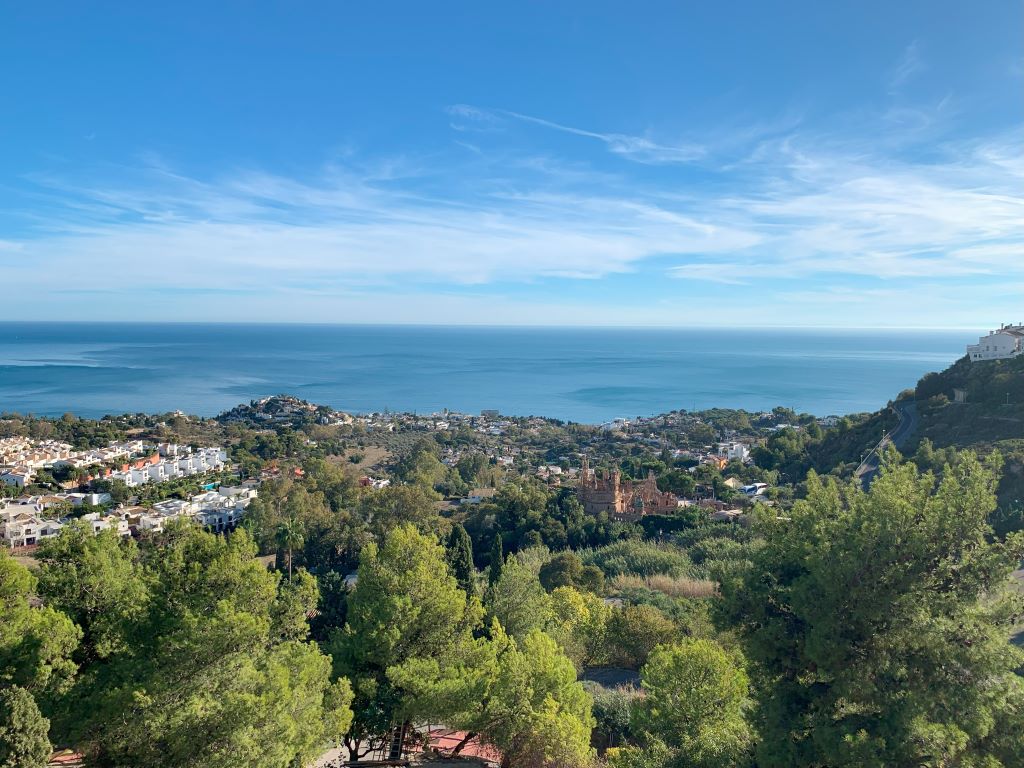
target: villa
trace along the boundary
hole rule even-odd
[[[979,361],[1013,358],[1024,354],[1024,324],[1001,326],[998,330],[992,331],[986,336],[980,338],[978,344],[967,345],[967,354],[972,362]]]

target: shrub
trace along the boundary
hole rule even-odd
[[[676,576],[689,575],[691,568],[691,561],[683,551],[671,546],[636,540],[614,542],[601,548],[582,550],[579,555],[586,565],[595,565],[603,571],[606,577],[611,578],[624,574],[633,574],[646,577],[657,574]]]

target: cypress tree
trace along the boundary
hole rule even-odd
[[[489,585],[493,586],[501,577],[504,562],[503,545],[501,534],[496,535],[491,551],[488,580]]]
[[[473,595],[475,590],[474,577],[474,570],[471,538],[461,524],[455,524],[452,529],[447,544],[447,559],[453,574],[460,588],[469,596]]]

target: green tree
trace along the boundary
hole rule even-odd
[[[490,557],[488,575],[488,583],[493,586],[501,577],[504,564],[503,542],[500,532],[495,537],[490,553]]]
[[[409,524],[391,530],[380,545],[370,543],[362,551],[356,586],[349,600],[347,626],[333,633],[327,645],[333,657],[335,674],[351,679],[355,693],[355,719],[345,742],[358,754],[366,742],[384,735],[393,723],[436,714],[435,702],[420,695],[420,689],[407,684],[410,668],[417,671],[413,678],[426,676],[430,670],[443,679],[447,670],[457,670],[475,646],[473,634],[480,625],[483,611],[478,599],[468,599],[448,570],[444,549],[430,536],[422,534]]]
[[[558,587],[575,587],[579,585],[583,575],[583,564],[578,555],[572,552],[564,552],[556,555],[549,560],[540,568],[539,573],[540,582],[547,591],[551,591]]]
[[[486,603],[489,616],[497,619],[509,635],[521,641],[534,629],[546,629],[554,617],[550,596],[544,590],[535,571],[514,555],[510,555],[501,571],[500,578],[487,590]]]
[[[464,455],[457,461],[456,469],[465,483],[470,484],[478,482],[480,477],[488,466],[488,458],[482,453],[476,452]]]
[[[346,578],[343,574],[336,571],[328,571],[317,574],[318,609],[317,614],[310,622],[310,629],[312,637],[319,642],[324,642],[328,639],[330,632],[337,628],[344,626],[347,614],[347,601],[349,590]]]
[[[276,538],[278,545],[285,554],[287,559],[287,570],[289,582],[292,578],[294,550],[302,547],[304,540],[302,525],[293,515],[277,524]]]
[[[590,736],[595,723],[591,710],[591,699],[577,679],[575,668],[553,639],[537,629],[528,633],[520,643],[504,634],[499,625],[492,633],[497,655],[497,675],[484,699],[474,730],[500,749],[503,755],[502,768],[570,768],[587,765],[591,757]]]
[[[438,518],[435,507],[436,496],[432,496],[428,488],[420,485],[397,485],[375,490],[367,490],[363,492],[358,505],[358,511],[373,533],[379,538],[383,537],[393,528],[410,523],[425,532],[433,530]]]
[[[15,686],[0,689],[0,768],[46,768],[52,749],[48,736],[49,722],[41,713],[32,695],[23,688]]]
[[[294,576],[278,584],[277,597],[274,603],[272,613],[272,636],[284,640],[306,640],[309,634],[310,628],[307,618],[319,604],[319,590],[316,578],[303,569],[299,569]]]
[[[749,688],[748,678],[739,659],[710,640],[690,640],[682,643],[658,647],[653,651],[641,672],[644,695],[635,700],[631,723],[635,731],[641,731],[648,740],[668,747],[678,763],[695,768],[728,768],[748,763],[752,734],[745,718]],[[655,753],[663,751],[656,746]]]
[[[47,604],[69,616],[84,632],[76,658],[85,665],[106,657],[117,651],[128,638],[125,629],[144,615],[149,598],[149,592],[138,549],[133,541],[120,539],[114,531],[109,529],[95,534],[87,522],[75,521],[65,525],[59,536],[44,541],[37,552],[37,558],[40,563],[39,589]]]
[[[242,764],[266,768],[288,768],[311,758],[325,740],[339,738],[350,717],[345,683],[330,684],[330,661],[315,645],[288,638],[301,634],[295,607],[311,601],[302,575],[282,591],[279,574],[268,571],[255,557],[256,547],[244,530],[227,537],[207,533],[186,521],[174,522],[139,554],[141,565],[127,577],[143,582],[141,609],[121,614],[120,622],[105,626],[105,651],[86,666],[61,708],[60,735],[83,750],[92,764],[155,768],[166,765],[229,768]],[[108,564],[89,550],[65,545],[64,558],[53,562],[54,573],[75,573],[71,585],[92,584]]]
[[[955,467],[945,466],[940,481],[890,452],[867,494],[855,485],[843,487],[810,474],[806,500],[798,501],[785,520],[766,515],[758,524],[766,539],[745,579],[724,592],[733,620],[745,632],[747,656],[758,673],[758,766],[904,766],[913,765],[1018,766],[1024,758],[1024,740],[1019,724],[1024,708],[1024,682],[1014,671],[1022,665],[1022,653],[1008,644],[1008,626],[1020,608],[1006,594],[1007,578],[1024,553],[1024,537],[1011,534],[1004,543],[991,538],[987,518],[993,509],[998,457],[983,467],[973,454],[964,454]]]
[[[447,557],[449,565],[460,589],[470,596],[476,592],[475,579],[475,569],[473,563],[472,541],[463,526],[457,523],[452,528],[447,544]]]
[[[581,669],[585,666],[607,663],[607,625],[612,613],[611,607],[595,594],[566,586],[554,589],[550,595],[553,618],[546,631],[560,644],[568,657]]]
[[[29,570],[14,560],[4,549],[0,548],[0,689],[15,685],[37,695],[54,695],[67,688],[76,670],[72,655],[81,637],[81,631],[62,613],[49,606],[33,607],[30,602],[36,588],[36,580]]]
[[[675,624],[657,608],[653,605],[642,604],[626,606],[613,611],[607,623],[606,633],[609,657],[612,664],[638,670],[646,661],[649,655],[657,646],[671,642],[677,638],[679,631]]]
[[[539,571],[539,577],[542,584],[549,592],[559,587],[571,587],[585,589],[598,593],[602,592],[604,587],[604,573],[595,565],[584,565],[578,555],[573,552],[564,552],[555,555],[542,566]]]
[[[632,738],[632,714],[635,700],[642,694],[634,686],[619,686],[608,688],[592,682],[585,682],[584,687],[593,699],[593,712],[596,723],[592,741],[601,753],[610,747],[618,747],[627,739]],[[658,763],[650,762],[647,768]]]

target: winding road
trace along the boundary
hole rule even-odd
[[[884,449],[890,444],[901,450],[916,430],[919,422],[919,418],[916,401],[912,400],[896,401],[894,407],[899,418],[897,426],[890,432],[885,434],[879,442],[869,453],[858,467],[854,476],[860,480],[865,490],[869,487],[870,483],[878,473],[881,455]]]

